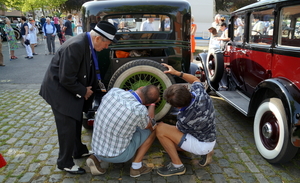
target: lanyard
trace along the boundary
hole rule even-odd
[[[96,72],[97,79],[100,80],[101,80],[100,72],[98,64],[98,60],[94,49],[91,41],[90,32],[87,32],[88,39],[89,41],[90,49],[92,53],[94,63]]]
[[[98,60],[96,54],[91,41],[90,32],[87,32],[87,36],[89,41],[90,49],[92,53],[94,64],[96,72],[96,75],[98,80],[98,84],[102,92],[107,92],[105,85],[101,82],[100,69],[99,71]]]
[[[136,93],[135,91],[131,90],[128,91],[141,103],[142,103],[142,102],[140,98]]]

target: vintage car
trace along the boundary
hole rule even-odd
[[[105,20],[115,25],[118,30],[117,33],[118,42],[110,45],[109,48],[98,52],[99,64],[102,81],[108,90],[114,87],[118,87],[127,90],[131,89],[134,90],[142,86],[153,84],[159,87],[162,99],[163,91],[172,84],[185,82],[181,78],[172,76],[163,72],[166,68],[161,65],[161,63],[166,63],[173,66],[177,70],[185,72],[189,72],[191,63],[190,33],[191,19],[191,8],[189,3],[184,0],[153,0],[149,1],[131,0],[112,0],[108,1],[104,0],[92,1],[84,3],[81,10],[83,26],[83,31],[89,31],[101,20]],[[83,125],[87,128],[92,127],[94,114],[100,103],[102,97],[105,93],[99,91],[95,98],[92,109],[84,115]],[[171,107],[165,100],[161,100],[157,105],[155,111],[157,120],[162,118],[170,111]],[[145,22],[151,22],[151,26],[145,26]]]
[[[5,22],[6,16],[0,16],[0,35],[2,40],[5,41],[6,41],[7,37],[6,38],[6,34],[3,28],[4,28],[5,24]],[[16,25],[18,24],[12,23],[11,24],[11,25],[14,30],[15,36],[18,41],[21,37],[20,28]]]
[[[259,152],[265,159],[271,163],[283,163],[291,160],[297,152],[300,145],[300,53],[300,37],[296,29],[296,25],[300,20],[300,1],[288,0],[265,0],[246,6],[231,13],[230,21],[230,25],[228,30],[231,41],[228,42],[223,50],[217,50],[211,49],[207,52],[199,54],[198,59],[202,61],[203,66],[202,79],[206,81],[208,85],[207,90],[212,90],[235,108],[248,117],[254,117],[254,123],[253,128],[255,144]]]

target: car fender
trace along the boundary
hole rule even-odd
[[[288,122],[290,127],[289,129],[291,133],[291,138],[292,142],[296,147],[300,147],[300,98],[299,94],[300,92],[298,88],[290,81],[284,78],[273,78],[262,81],[257,87],[254,93],[251,98],[249,106],[249,111],[248,116],[254,116],[258,107],[262,101],[266,98],[276,97],[280,99],[282,102],[286,111],[287,117]]]

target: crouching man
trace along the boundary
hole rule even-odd
[[[107,171],[100,165],[100,162],[121,163],[129,161],[134,156],[130,172],[130,177],[136,177],[151,172],[152,168],[142,164],[142,160],[145,154],[152,144],[156,137],[155,131],[153,131],[151,121],[154,117],[155,103],[159,101],[159,91],[157,87],[153,85],[148,85],[137,89],[136,91],[128,91],[118,88],[111,89],[102,99],[101,104],[98,109],[95,119],[92,141],[92,149],[95,154],[90,156],[86,161],[87,165],[90,169],[93,175],[98,175],[103,174]]]
[[[176,126],[166,124],[162,122],[156,125],[156,135],[162,145],[172,160],[167,166],[158,169],[157,173],[162,176],[180,175],[185,173],[186,169],[179,157],[177,150],[183,150],[197,155],[201,155],[201,159],[199,162],[200,167],[209,164],[212,160],[213,151],[216,141],[215,112],[212,101],[210,97],[206,92],[204,87],[198,78],[192,75],[175,70],[172,66],[166,64],[162,64],[169,69],[164,73],[167,73],[178,76],[191,84],[191,92],[184,85],[172,85],[165,90],[163,97],[170,105],[179,109]]]

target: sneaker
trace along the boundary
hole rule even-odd
[[[106,171],[106,169],[101,168],[100,162],[99,161],[94,155],[90,155],[88,159],[87,157],[86,163],[89,168],[90,168],[92,176],[93,175],[100,175],[105,173]]]
[[[201,160],[199,162],[200,167],[201,166],[205,166],[211,163],[212,161],[212,157],[214,153],[213,149],[212,151],[205,155],[201,155]]]
[[[37,53],[33,53],[33,55],[39,55]]]
[[[168,176],[177,175],[181,175],[185,173],[186,171],[186,169],[184,165],[180,166],[182,167],[176,168],[174,167],[171,161],[167,166],[160,168],[158,168],[157,173],[162,176]]]
[[[142,174],[146,174],[152,171],[152,168],[147,166],[147,165],[143,163],[142,167],[138,169],[133,169],[131,166],[130,171],[130,176],[133,177],[138,177],[142,175]]]

